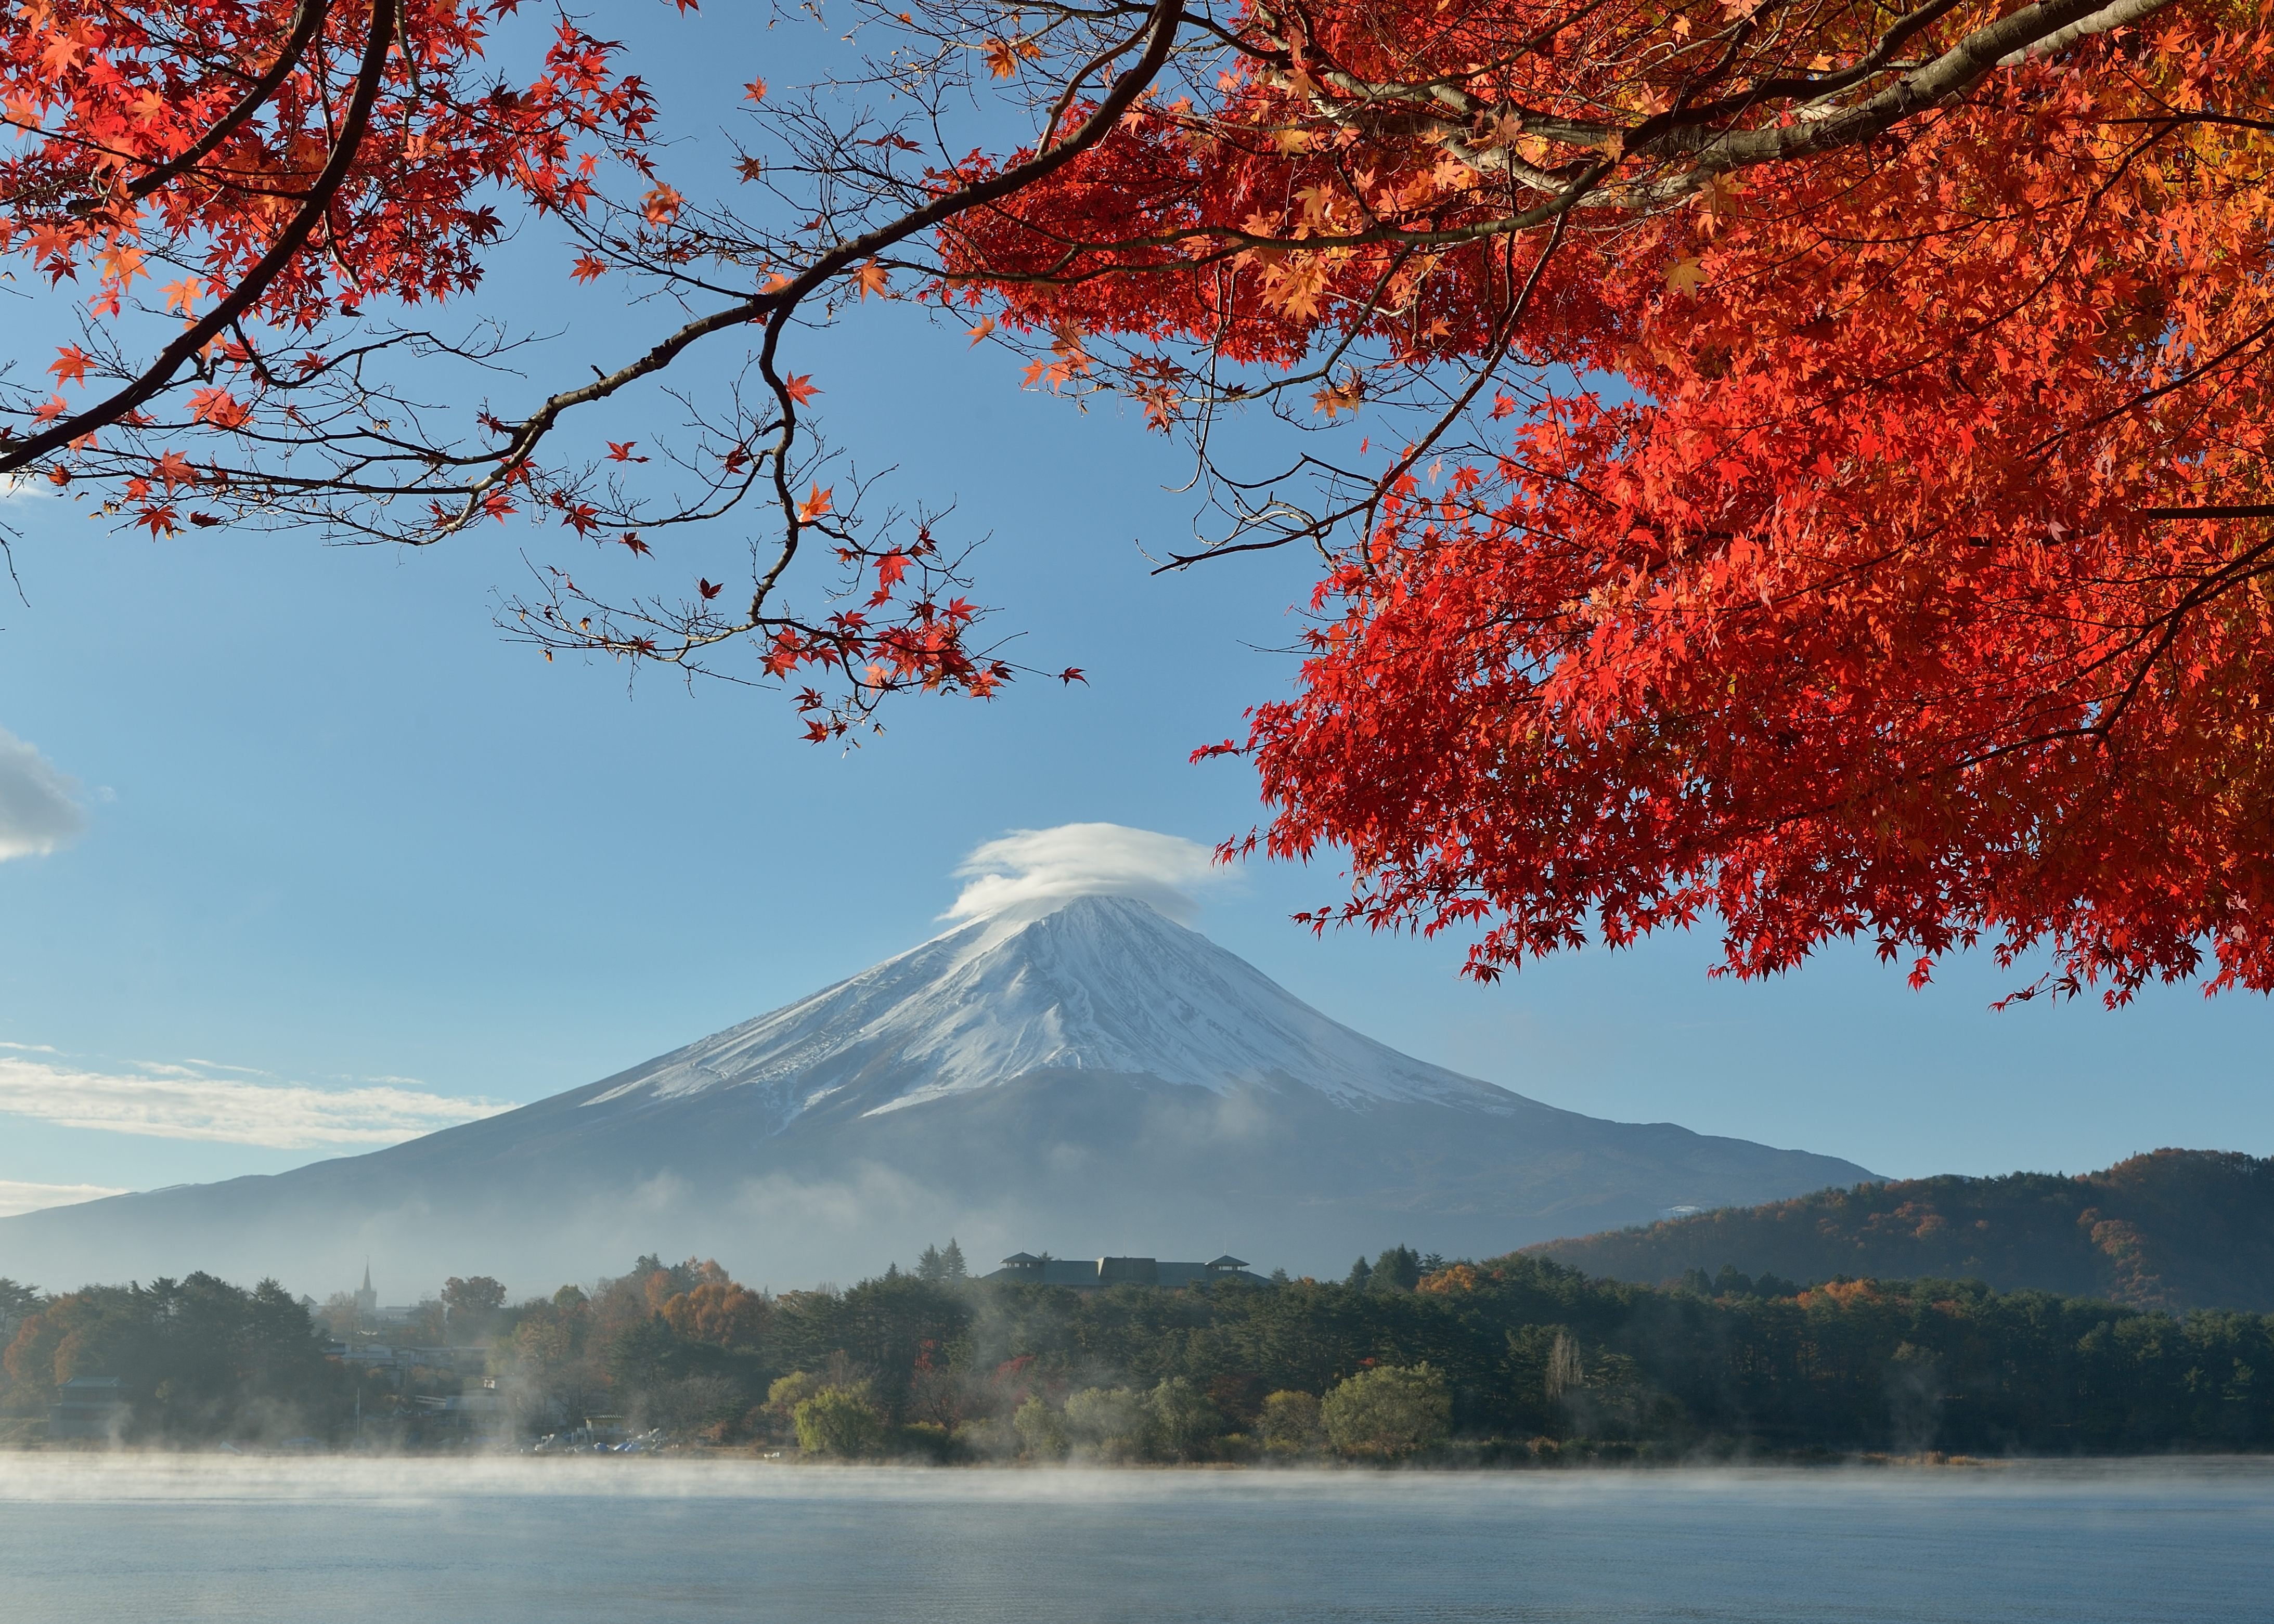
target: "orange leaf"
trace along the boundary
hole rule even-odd
[[[207,422],[222,429],[239,427],[250,418],[252,411],[227,390],[220,387],[206,387],[194,391],[192,397],[192,413],[194,419]]]

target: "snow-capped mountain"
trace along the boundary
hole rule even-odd
[[[693,1043],[632,1072],[587,1102],[592,1108],[639,1101],[664,1101],[723,1087],[759,1090],[782,1126],[817,1107],[855,1108],[871,1116],[1051,1070],[1139,1075],[1223,1094],[1242,1084],[1305,1086],[1344,1104],[1427,1101],[1504,1114],[1525,1103],[1508,1092],[1407,1057],[1321,1015],[1241,959],[1131,897],[1087,895],[1035,916],[978,920],[795,1004]]]
[[[1088,895],[980,919],[793,1004],[584,1087],[368,1155],[321,1162],[284,1175],[128,1196],[0,1221],[0,1273],[54,1283],[205,1268],[318,1288],[368,1252],[398,1274],[494,1274],[532,1289],[620,1266],[637,1252],[717,1255],[741,1276],[781,1285],[870,1271],[954,1232],[981,1259],[1000,1251],[1212,1256],[1228,1250],[1262,1266],[1338,1274],[1352,1255],[1401,1241],[1451,1254],[1489,1255],[1539,1240],[1653,1219],[1669,1207],[1750,1205],[1872,1177],[1853,1163],[1660,1125],[1615,1124],[1559,1109],[1402,1055],[1322,1015],[1238,958],[1131,897]]]

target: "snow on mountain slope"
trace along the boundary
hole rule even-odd
[[[585,1103],[589,1108],[669,1100],[731,1086],[778,1091],[775,1109],[783,1124],[825,1101],[874,1116],[1050,1069],[1138,1074],[1222,1092],[1238,1084],[1301,1085],[1351,1107],[1384,1101],[1436,1103],[1504,1115],[1540,1107],[1508,1091],[1414,1060],[1323,1016],[1236,956],[1131,897],[1078,896],[1036,915],[985,918],[937,937],[809,997],[666,1055]]]

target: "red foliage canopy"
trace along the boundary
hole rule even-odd
[[[855,487],[825,478],[801,417],[820,390],[779,353],[794,320],[908,296],[971,312],[973,337],[1023,349],[1034,386],[1126,393],[1158,430],[1191,432],[1227,525],[1214,553],[1304,543],[1324,560],[1310,650],[1293,697],[1256,710],[1246,741],[1274,815],[1256,839],[1281,855],[1346,848],[1354,894],[1314,918],[1480,931],[1470,969],[1487,979],[1533,953],[1719,916],[1729,972],[1757,976],[1858,933],[1921,977],[1953,945],[2054,953],[2052,986],[2124,998],[2153,977],[2274,989],[2274,500],[2266,470],[2270,12],[2245,0],[1930,0],[1901,15],[1855,0],[1260,0],[862,10],[893,43],[854,85],[888,89],[917,113],[879,124],[845,94],[786,104],[758,79],[734,88],[773,145],[738,148],[738,179],[802,224],[757,222],[660,174],[651,102],[606,44],[564,24],[525,90],[479,64],[493,2],[33,0],[0,22],[12,151],[0,161],[0,250],[97,286],[49,397],[14,402],[0,472],[106,480],[124,518],[148,526],[284,517],[423,545],[519,511],[635,567],[673,530],[768,502],[778,533],[752,553],[747,607],[704,572],[684,595],[601,598],[550,563],[516,624],[541,645],[681,664],[745,643],[764,679],[832,671],[845,690],[801,693],[811,737],[835,738],[900,688],[994,692],[1012,668],[968,644],[976,613],[930,517],[864,519]],[[478,424],[486,440],[433,430],[368,357],[490,359],[424,333],[372,338],[361,308],[433,302],[471,287],[496,220],[484,185],[560,222],[576,282],[636,278],[694,312],[634,359]],[[648,382],[717,335],[743,335],[753,380],[674,450],[615,440],[582,465],[549,449],[564,418]],[[1261,481],[1220,466],[1221,425],[1241,410],[1323,432],[1316,450]],[[1005,155],[950,147],[948,106],[975,89],[1032,108],[1035,139]],[[817,538],[855,599],[823,616],[780,607],[783,573]],[[160,263],[181,273],[142,312],[185,324],[147,362],[121,339]]]
[[[1720,915],[1729,972],[1786,969],[1828,938],[1865,933],[1924,981],[1935,954],[1986,937],[2006,959],[2050,944],[2067,989],[2099,981],[2113,1000],[2218,959],[2209,985],[2274,989],[2274,498],[2267,487],[2269,16],[2253,5],[2176,4],[2133,28],[2014,47],[1995,6],[1931,4],[1896,23],[1851,4],[1567,7],[1515,2],[1419,11],[1253,5],[1246,64],[1211,109],[1156,104],[1078,166],[953,244],[950,264],[1091,372],[1101,332],[1156,347],[1121,364],[1121,387],[1141,395],[1240,367],[1214,398],[1301,386],[1323,420],[1428,377],[1439,392],[1375,462],[1338,470],[1346,503],[1245,527],[1330,545],[1297,696],[1255,710],[1247,741],[1276,814],[1262,837],[1276,854],[1346,846],[1359,883],[1325,919],[1483,927],[1470,969],[1487,979],[1527,955]],[[1897,124],[1858,115],[1888,100],[1874,57],[1912,105]]]

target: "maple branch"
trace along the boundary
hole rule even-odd
[[[2135,510],[2140,516],[2150,519],[2177,521],[2192,520],[2274,518],[2274,504],[2240,504],[2236,505],[2207,505],[2196,507],[2152,507]]]
[[[384,78],[392,40],[393,10],[384,0],[375,0],[366,44],[352,94],[329,156],[299,209],[265,255],[210,312],[184,329],[134,381],[103,402],[28,437],[0,446],[0,476],[21,470],[37,459],[131,413],[167,388],[181,368],[259,301],[270,284],[299,254],[324,217],[355,161]]]
[[[330,0],[299,0],[293,27],[275,61],[230,109],[184,151],[128,185],[125,195],[137,201],[192,169],[211,154],[263,105],[289,78],[312,41],[319,36],[328,16]],[[375,5],[384,5],[388,0],[374,0]]]
[[[2096,8],[2096,0],[2038,0],[1995,22],[1975,29],[1932,61],[1866,101],[1819,119],[1766,129],[1718,132],[1693,142],[1691,132],[1670,128],[1662,133],[1651,132],[1651,120],[1636,126],[1631,151],[1690,152],[1703,168],[1718,171],[1801,158],[1869,140],[1913,116],[1960,97],[2009,58],[2039,47],[2049,51],[2089,34],[2135,21],[2173,4],[2175,0],[2120,0],[2116,5]]]
[[[2023,62],[2052,55],[2083,39],[2099,35],[2142,19],[2162,9],[2171,0],[2117,0],[2101,9],[2069,23],[1999,59],[1998,67],[2020,66]]]
[[[1934,0],[1897,20],[1875,48],[1845,71],[1812,79],[1769,79],[1744,88],[1741,95],[1695,107],[1677,106],[1630,124],[1569,117],[1517,102],[1483,102],[1443,79],[1405,84],[1367,81],[1348,74],[1319,76],[1356,102],[1314,95],[1309,101],[1314,114],[1327,122],[1432,141],[1479,172],[1502,172],[1537,190],[1555,190],[1567,178],[1525,162],[1496,137],[1480,146],[1472,139],[1476,131],[1510,127],[1558,145],[1582,148],[1611,147],[1626,159],[1684,158],[1692,165],[1687,171],[1636,185],[1604,189],[1602,207],[1649,208],[1677,200],[1699,188],[1713,174],[1792,161],[1869,141],[1917,114],[1961,98],[1996,68],[2013,67],[2151,15],[2176,0],[2039,0],[1966,34],[1937,57],[1911,70],[1894,85],[1849,108],[1826,111],[1824,100],[1888,68],[1898,47],[1954,11],[1962,0]],[[1721,121],[1757,111],[1771,101],[1811,97],[1801,120],[1763,127],[1726,128]],[[1457,117],[1409,111],[1385,118],[1379,107],[1408,103],[1442,107]]]
[[[766,324],[757,364],[778,398],[782,414],[772,455],[777,497],[787,519],[788,555],[794,555],[798,529],[797,500],[789,485],[787,448],[795,433],[797,402],[773,365],[782,332],[800,304],[822,286],[908,238],[1036,183],[1101,140],[1165,63],[1184,14],[1185,0],[1158,0],[1148,12],[1151,42],[1140,62],[1118,77],[1099,107],[1067,139],[992,177],[947,193],[820,254],[799,274],[771,291],[755,294],[677,328],[636,360],[576,388],[553,394],[516,425],[508,445],[495,453],[493,471],[468,488],[458,513],[424,538],[430,542],[459,530],[481,515],[483,498],[522,468],[565,411],[612,396],[636,381],[666,369],[692,345],[713,334],[760,320]],[[756,602],[762,603],[789,560],[785,555],[762,580]]]
[[[1306,523],[1293,530],[1262,541],[1220,545],[1193,554],[1173,554],[1148,573],[1157,575],[1182,569],[1194,563],[1234,553],[1272,549],[1306,537],[1322,544],[1327,534],[1352,518],[1367,515],[1368,530],[1384,496],[1419,462],[1470,406],[1507,353],[1550,258],[1562,244],[1570,217],[1589,187],[1612,167],[1608,159],[1594,166],[1559,199],[1549,239],[1531,264],[1523,286],[1499,323],[1487,356],[1473,368],[1466,387],[1451,400],[1433,425],[1409,445],[1388,470],[1370,482],[1366,496],[1320,518],[1305,515]]]

